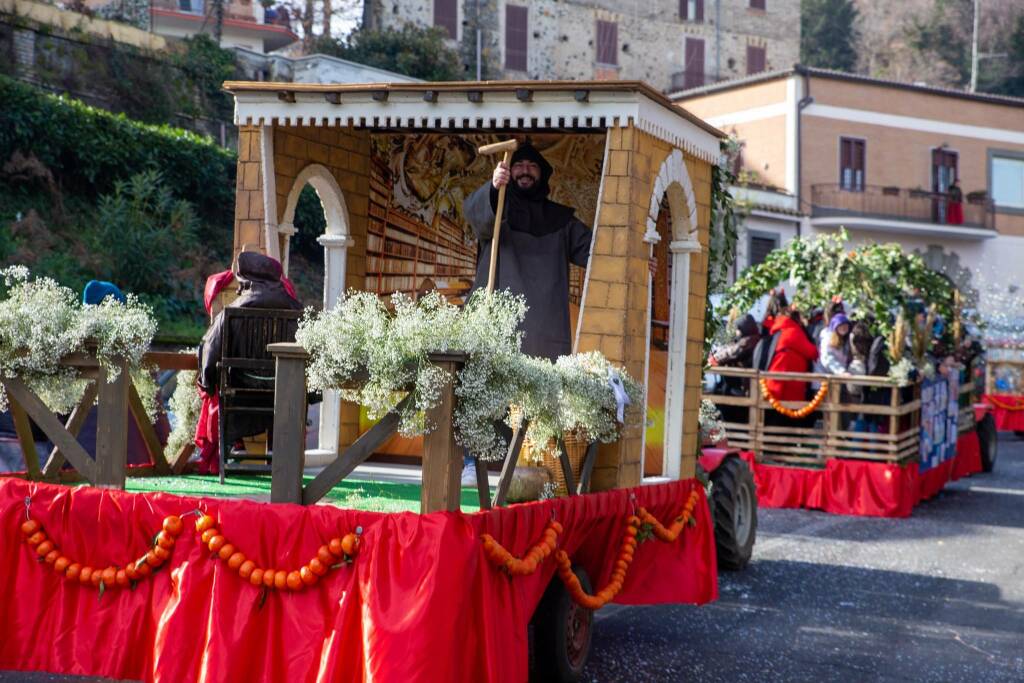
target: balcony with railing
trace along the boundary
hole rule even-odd
[[[223,4],[223,26],[226,45],[238,44],[259,49],[272,50],[287,45],[298,38],[291,31],[289,12],[285,7],[266,8],[257,0],[226,0]],[[151,0],[150,4],[156,33],[166,33],[174,36],[189,35],[193,32],[213,32],[215,4],[212,0]],[[228,39],[228,31],[239,37],[249,37],[240,43]]]
[[[844,227],[856,229],[982,239],[996,236],[994,206],[989,198],[966,195],[959,206],[949,200],[948,195],[919,189],[867,185],[854,189],[835,184],[817,184],[812,186],[811,201],[811,223],[817,227]]]

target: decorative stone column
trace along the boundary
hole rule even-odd
[[[355,244],[354,240],[347,235],[333,234],[324,234],[316,239],[324,248],[325,259],[324,274],[323,310],[327,311],[332,310],[345,293],[347,249]],[[339,446],[341,399],[337,391],[325,391],[320,411],[318,448],[316,454],[310,454],[315,459],[332,460],[337,455]]]

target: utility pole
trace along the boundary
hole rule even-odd
[[[973,30],[972,43],[971,72],[969,92],[975,93],[977,85],[978,64],[979,16],[979,9],[980,0],[974,0]]]

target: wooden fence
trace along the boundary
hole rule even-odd
[[[861,376],[837,376],[812,373],[760,372],[750,369],[717,367],[712,371],[733,383],[734,391],[727,394],[712,393],[703,395],[722,410],[729,445],[756,452],[759,462],[821,467],[831,457],[903,463],[918,458],[920,439],[920,385],[912,383],[897,386],[885,378]],[[829,389],[818,410],[803,420],[793,420],[777,412],[763,395],[760,386],[760,379],[791,380],[816,383],[829,382]],[[782,401],[781,406],[795,410],[802,408],[807,403]],[[863,399],[853,396],[858,389]]]
[[[64,422],[19,378],[3,378],[0,382],[9,400],[11,413],[25,462],[27,478],[35,480],[62,481],[83,478],[93,485],[124,489],[127,473],[127,429],[130,420],[135,422],[151,461],[150,465],[132,474],[162,474],[181,473],[192,451],[188,445],[167,461],[163,445],[147,415],[145,406],[123,361],[115,363],[121,370],[113,381],[108,381],[108,373],[91,353],[74,353],[62,360],[61,366],[75,368],[87,384],[84,395]],[[196,370],[197,361],[195,353],[156,352],[145,355],[144,365],[169,370]],[[95,461],[79,443],[77,438],[94,404],[97,408],[96,456]],[[31,423],[35,423],[55,446],[41,466],[35,447]],[[69,473],[64,467],[67,462],[75,469]]]

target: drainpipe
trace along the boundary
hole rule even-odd
[[[803,203],[802,186],[802,132],[801,115],[803,110],[815,101],[810,95],[810,80],[808,74],[800,65],[796,65],[793,72],[803,79],[803,89],[804,95],[797,104],[796,119],[796,189],[797,209],[802,210]],[[801,237],[801,220],[797,224],[796,235]]]
[[[476,46],[476,81],[481,81],[482,77],[482,66],[481,62],[482,52],[482,32],[480,26],[480,4],[479,0],[476,0],[475,5]]]
[[[720,61],[721,49],[720,44],[721,34],[720,30],[721,24],[721,4],[722,0],[716,0],[715,5],[715,79],[717,83],[721,80],[720,73]]]

